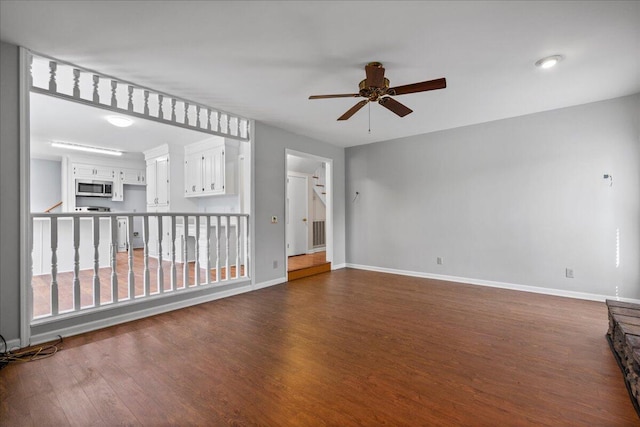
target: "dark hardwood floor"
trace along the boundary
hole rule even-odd
[[[66,339],[62,350],[55,356],[35,362],[11,365],[0,371],[0,426],[118,425],[156,425],[379,426],[631,426],[640,424],[626,391],[620,371],[606,341],[607,311],[602,303],[348,269],[344,269]]]

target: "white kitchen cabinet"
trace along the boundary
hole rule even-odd
[[[94,179],[112,181],[115,176],[114,168],[112,167],[99,165],[80,163],[72,163],[72,175],[76,178]]]
[[[124,184],[135,185],[145,185],[145,171],[139,169],[125,168],[123,169],[116,169],[115,174],[113,188],[112,187],[113,192],[112,201],[124,201]]]
[[[216,138],[185,146],[185,197],[199,197],[216,195],[233,194],[236,186],[238,158],[239,151],[237,145],[225,142],[223,138]]]
[[[170,176],[169,173],[169,155],[162,155],[154,158],[147,159],[147,169],[146,173],[147,183],[147,207],[165,207],[169,205]]]
[[[120,178],[123,184],[136,185],[145,185],[146,175],[144,170],[127,168],[120,169]]]

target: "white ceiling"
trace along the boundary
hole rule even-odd
[[[46,95],[31,93],[30,120],[31,153],[33,157],[56,159],[63,155],[78,154],[78,152],[51,147],[50,142],[61,141],[101,148],[114,148],[124,152],[123,159],[136,160],[143,160],[143,151],[165,144],[185,146],[187,144],[211,138],[211,135],[153,121],[135,118],[133,124],[127,128],[118,128],[108,123],[105,117],[115,115],[110,111],[64,100]]]
[[[341,146],[351,146],[478,123],[606,99],[640,92],[640,1],[511,1],[432,2],[370,1],[264,1],[260,2],[166,1],[0,1],[0,39],[113,76]],[[368,116],[366,107],[345,123],[335,119],[358,101],[353,98],[308,101],[308,95],[357,92],[357,83],[364,78],[364,65],[372,60],[384,63],[392,86],[446,77],[448,89],[397,97],[415,112],[402,119],[378,105],[371,105],[371,133],[368,133]],[[533,66],[534,61],[551,54],[562,54],[567,58],[552,70],[542,70]]]

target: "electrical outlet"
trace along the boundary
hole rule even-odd
[[[139,237],[139,232],[135,231],[134,230],[133,236],[135,237]]]
[[[437,264],[439,265],[443,265],[443,258],[441,257],[437,257]]]
[[[279,261],[275,260],[273,262],[273,269],[277,269],[278,267],[278,262]]]
[[[567,278],[574,278],[574,270],[570,268],[566,268],[566,273],[565,271],[566,277]]]

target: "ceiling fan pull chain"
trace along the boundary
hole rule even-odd
[[[369,103],[368,106],[369,125],[368,133],[370,134],[371,132],[371,119],[370,115],[371,107],[371,103]]]

